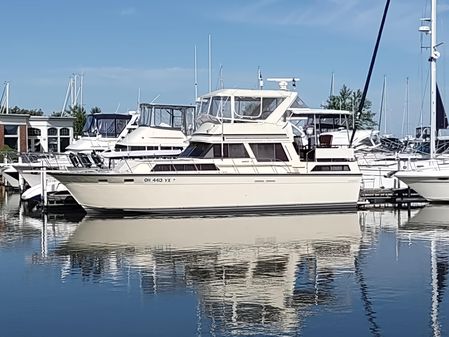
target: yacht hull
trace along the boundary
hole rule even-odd
[[[431,202],[440,202],[449,203],[449,171],[417,171],[415,172],[400,172],[396,173],[397,177],[424,198]]]
[[[185,174],[136,175],[122,174],[76,174],[65,172],[52,172],[51,175],[64,184],[79,204],[88,210],[103,211],[130,211],[154,213],[194,213],[305,210],[310,211],[327,210],[356,209],[361,181],[361,174],[203,174],[199,175]]]

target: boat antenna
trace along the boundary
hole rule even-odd
[[[119,102],[117,107],[115,113],[118,113],[118,111],[120,107],[120,102]]]
[[[260,90],[262,90],[264,85],[263,79],[260,67],[259,65],[258,70],[258,85]]]
[[[409,130],[408,126],[409,122],[409,79],[410,78],[406,77],[405,100],[404,103],[404,110],[402,128],[402,136],[405,137],[409,136]]]
[[[212,64],[211,57],[212,59],[211,50],[211,34],[209,34],[208,39],[208,88],[210,93],[212,90],[212,77],[211,62]]]
[[[141,96],[141,88],[138,88],[137,104],[137,112],[141,113],[140,112],[140,108]]]
[[[198,81],[197,62],[197,47],[195,43],[194,48],[194,102],[196,102],[198,98]]]
[[[224,89],[223,71],[223,65],[220,65],[219,76],[218,83],[217,87],[220,89]]]
[[[390,0],[387,0],[384,10],[379,30],[371,61],[364,88],[360,102],[358,108],[353,117],[354,120],[358,119],[362,112],[369,86],[371,77],[375,62],[384,26],[390,3]],[[349,144],[349,147],[351,147],[354,139],[357,127],[355,123]]]
[[[385,104],[386,99],[385,94],[386,96],[386,75],[384,75],[384,77],[382,89],[380,106],[379,115],[378,127],[378,131],[381,131],[382,121],[383,114],[385,113],[386,107],[386,102]],[[386,125],[386,122],[385,123]],[[386,131],[385,132],[386,134]]]

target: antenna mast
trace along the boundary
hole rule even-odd
[[[211,62],[212,64],[211,57],[212,59],[211,52],[211,36],[209,33],[208,42],[208,88],[210,93],[212,90],[212,77]]]
[[[198,82],[197,65],[197,47],[195,44],[194,49],[194,102],[196,102],[198,98]]]

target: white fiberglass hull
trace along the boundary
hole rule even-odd
[[[7,184],[13,188],[19,188],[19,176],[17,171],[13,166],[9,166],[5,168],[3,168],[1,173],[3,177],[3,178],[7,183]]]
[[[64,172],[53,172],[52,175],[66,186],[78,203],[86,209],[95,210],[138,211],[154,213],[184,213],[216,211],[229,211],[233,212],[253,210],[258,211],[291,210],[343,209],[356,208],[360,190],[361,174],[195,174],[162,174],[158,175],[142,174],[138,175],[120,174],[76,174]]]
[[[436,171],[432,170],[424,171],[405,171],[396,173],[397,177],[424,198],[429,201],[434,202],[449,202],[449,170]]]

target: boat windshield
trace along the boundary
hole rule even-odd
[[[117,138],[119,135],[125,128],[131,117],[130,115],[118,114],[92,114],[87,116],[86,122],[83,128],[82,132],[83,136],[99,136],[110,138]]]
[[[343,129],[347,129],[348,124],[347,119],[345,115],[310,114],[311,115],[299,115],[298,117],[294,115],[290,120],[290,123],[301,129],[305,130],[308,128],[312,127],[318,131],[318,133],[335,131]]]
[[[237,96],[232,99],[230,96],[216,96],[212,97],[204,98],[198,103],[199,117],[199,121],[203,122],[207,121],[216,122],[223,120],[225,122],[231,122],[236,119],[241,120],[265,120],[285,99],[281,97],[251,97]]]
[[[140,108],[141,111],[138,124],[140,126],[159,127],[179,129],[185,132],[188,129],[192,127],[195,108],[194,106],[181,106],[142,104]]]
[[[191,142],[187,148],[178,156],[180,157],[201,158],[202,158],[207,154],[212,145],[208,143],[196,142]]]

